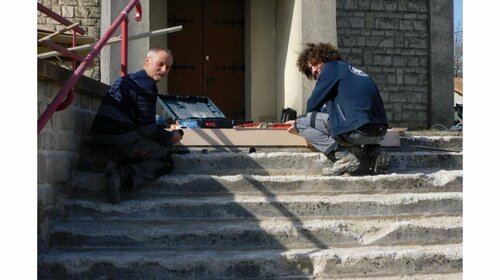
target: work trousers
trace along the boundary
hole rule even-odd
[[[154,141],[144,138],[142,138],[132,143],[119,145],[94,144],[93,154],[98,157],[101,167],[103,162],[114,161],[119,165],[123,167],[127,173],[131,176],[132,184],[127,188],[138,188],[144,185],[145,183],[150,182],[163,175],[171,173],[174,167],[173,161],[171,157],[171,149],[172,145],[161,145]]]
[[[329,117],[327,113],[317,112],[311,112],[296,118],[295,127],[300,135],[304,138],[319,151],[326,155],[327,155],[336,150],[340,145],[345,146],[358,146],[376,144],[380,143],[386,133],[387,127],[370,124],[365,125],[355,130],[349,132],[337,137],[331,137],[328,122]]]

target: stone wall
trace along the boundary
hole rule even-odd
[[[38,227],[39,237],[43,240],[52,221],[57,218],[60,213],[57,209],[58,200],[62,194],[67,193],[67,182],[75,168],[81,145],[89,139],[89,128],[102,98],[110,87],[87,77],[82,77],[76,85],[75,99],[71,105],[64,110],[56,112],[38,135],[38,179]],[[62,87],[64,81],[68,80],[71,72],[40,59],[38,65],[38,117],[42,114]]]
[[[100,0],[41,0],[39,2],[48,8],[72,22],[79,22],[81,27],[86,31],[85,36],[89,36],[99,38],[100,36],[100,29],[101,7]],[[37,26],[39,29],[43,29],[55,31],[62,29],[63,25],[42,13],[38,12],[37,21]],[[99,54],[94,61],[94,65],[85,71],[84,75],[100,81],[99,58]]]
[[[337,26],[338,46],[343,59],[357,66],[373,77],[380,88],[387,112],[390,125],[394,127],[406,127],[415,129],[428,127],[429,66],[428,0],[337,0]]]

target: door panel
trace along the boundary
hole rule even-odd
[[[215,103],[228,118],[237,119],[244,119],[244,31],[243,0],[168,0],[168,26],[183,25],[182,31],[170,34],[168,38],[168,45],[174,55],[174,66],[168,77],[169,94],[199,96],[207,96]]]
[[[192,96],[200,95],[203,91],[203,72],[202,51],[203,53],[202,6],[200,0],[169,0],[167,5],[168,19],[168,26],[183,25],[182,31],[172,33],[168,35],[168,47],[172,50],[174,58],[174,64],[172,69],[168,76],[168,84],[169,94],[175,95]]]
[[[243,7],[243,1],[225,0],[213,0],[211,1],[205,1],[205,54],[210,58],[205,60],[206,66],[206,95],[230,118],[235,118],[244,119],[244,53],[243,32],[244,28]]]

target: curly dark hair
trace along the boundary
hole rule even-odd
[[[340,54],[336,48],[331,44],[327,43],[320,43],[316,44],[312,43],[307,43],[305,48],[299,55],[297,60],[297,64],[299,71],[306,75],[307,79],[314,79],[312,72],[308,64],[309,62],[313,63],[317,62],[321,62],[325,63],[336,60],[341,60]]]

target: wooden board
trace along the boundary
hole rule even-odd
[[[280,129],[214,129],[194,128],[196,129],[183,129],[184,133],[184,136],[180,144],[186,146],[245,146],[250,147],[267,146],[302,147],[307,147],[307,142],[303,137],[288,133],[286,130]],[[392,146],[399,147],[400,143],[399,132],[389,130],[381,143],[382,146]]]
[[[64,34],[59,34],[51,38],[53,42],[62,46],[66,48],[72,48],[72,34],[62,33]],[[89,36],[76,35],[76,46],[84,45],[89,44],[93,44],[97,42],[97,38]],[[55,51],[53,49],[40,44],[38,44],[37,49],[37,54],[40,54],[48,52]],[[44,37],[53,33],[54,31],[38,29],[37,32],[37,39],[40,39]],[[91,51],[89,48],[85,50],[76,51],[78,54],[84,57]],[[61,54],[59,57],[65,62],[71,62],[72,60]]]
[[[181,143],[186,146],[292,146],[305,147],[307,144],[304,138],[300,136],[291,134],[284,130],[265,130],[267,129],[249,130],[221,129],[200,129],[183,129],[185,134]]]
[[[51,38],[51,40],[58,44],[70,46],[72,45],[72,36],[73,35],[68,32],[60,34],[57,35]],[[97,42],[97,38],[90,36],[86,36],[77,34],[76,39],[76,44],[77,46],[87,44],[92,44]],[[39,29],[37,31],[37,40],[42,38],[53,33],[54,31]]]

